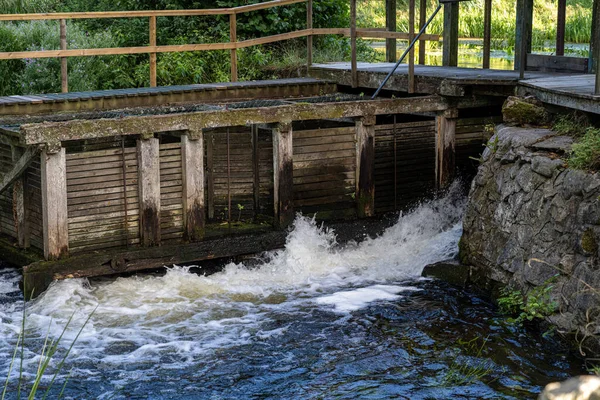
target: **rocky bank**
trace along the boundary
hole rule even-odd
[[[538,286],[552,286],[549,297],[558,304],[556,312],[547,318],[561,333],[572,335],[583,351],[598,353],[600,346],[600,265],[598,261],[600,237],[600,175],[567,168],[565,160],[572,142],[571,137],[561,136],[547,129],[519,128],[499,125],[482,157],[482,162],[471,188],[469,201],[464,219],[464,232],[460,244],[461,262],[473,265],[479,274],[491,281],[509,285],[526,293]]]

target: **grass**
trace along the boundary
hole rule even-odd
[[[553,125],[553,130],[561,134],[572,136],[578,141],[573,144],[571,153],[569,157],[568,164],[570,168],[595,171],[600,170],[600,128],[593,127],[584,115],[574,114],[570,114],[558,118]]]
[[[24,377],[24,369],[25,345],[26,337],[25,333],[26,317],[26,308],[24,304],[21,330],[18,335],[0,400],[4,400],[9,392],[11,376],[15,362],[19,357],[19,376],[15,396],[10,397],[20,399],[24,391],[28,400],[34,400],[40,389],[40,384],[45,377],[52,361],[57,355],[59,348],[64,336],[72,322],[75,312],[70,316],[61,333],[57,339],[49,339],[50,326],[48,329],[41,351],[40,361],[39,361],[31,387],[27,390],[28,385]],[[54,373],[42,396],[42,400],[47,399],[50,394],[55,382],[76,342],[93,315],[95,311],[95,309],[87,318],[75,337],[56,366]],[[69,379],[70,373],[69,372],[56,399],[63,398],[65,389]]]
[[[463,347],[463,351],[468,355],[470,354],[472,358],[460,357],[456,357],[450,365],[441,383],[445,386],[463,386],[472,384],[481,380],[491,375],[495,369],[495,364],[489,360],[485,359],[481,359],[482,353],[488,341],[487,337],[482,340],[481,345],[478,344],[480,338],[476,337],[469,341],[463,341],[459,340],[459,344]]]

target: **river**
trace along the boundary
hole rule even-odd
[[[205,276],[186,267],[170,266],[162,273],[90,280],[75,279],[53,283],[49,290],[26,307],[26,333],[22,371],[29,386],[40,359],[41,350],[47,331],[50,338],[58,338],[71,315],[74,320],[62,339],[52,365],[56,366],[87,318],[91,315],[60,372],[49,398],[56,398],[66,380],[65,398],[74,399],[390,399],[432,399],[463,398],[486,399],[534,398],[544,384],[583,372],[581,359],[572,357],[557,341],[509,323],[487,300],[465,290],[420,277],[424,265],[454,256],[461,233],[460,221],[465,200],[456,187],[444,198],[422,204],[411,212],[398,216],[398,221],[378,238],[368,239],[359,244],[337,245],[335,232],[324,229],[311,219],[298,216],[284,249],[263,255],[253,266],[229,264],[220,272]],[[0,375],[6,377],[22,321],[24,303],[17,287],[20,275],[7,267],[0,272]],[[7,398],[15,398],[21,363],[18,355],[10,379]],[[50,381],[50,374],[41,382],[43,391]]]

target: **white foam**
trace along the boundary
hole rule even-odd
[[[331,295],[321,297],[316,299],[317,304],[322,304],[333,305],[336,311],[345,312],[356,311],[376,301],[387,300],[395,300],[403,297],[397,294],[408,291],[415,291],[420,289],[414,287],[385,285],[374,285],[369,287],[354,289],[356,290],[338,292]]]

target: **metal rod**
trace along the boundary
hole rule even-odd
[[[124,219],[125,235],[126,247],[128,247],[129,243],[128,218],[128,211],[127,188],[127,176],[125,148],[125,139],[126,138],[122,137],[121,147],[122,153],[122,162],[123,184],[123,189],[124,211]]]
[[[392,70],[388,74],[371,98],[372,100],[376,98],[381,90],[396,70],[406,56],[414,46],[419,39],[421,35],[425,32],[427,27],[433,20],[442,7],[442,4],[438,4],[438,6],[432,15],[416,36],[413,39],[409,46],[402,55],[397,62]]]

